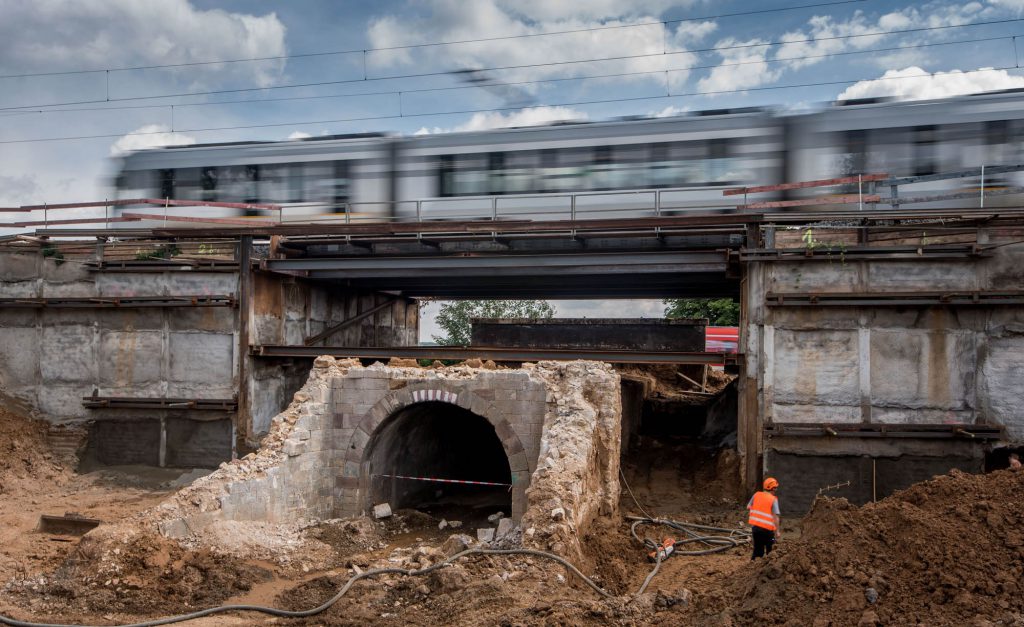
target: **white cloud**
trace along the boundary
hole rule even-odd
[[[677,116],[686,113],[691,109],[688,107],[679,107],[670,105],[658,111],[647,114],[651,117],[659,118]]]
[[[121,156],[130,152],[151,148],[173,145],[190,145],[196,143],[195,138],[178,132],[171,132],[168,126],[157,124],[143,126],[120,138],[113,143],[110,148],[110,156]]]
[[[773,82],[778,79],[782,69],[776,67],[772,69],[766,61],[769,50],[763,40],[757,39],[746,41],[738,41],[733,38],[727,38],[717,42],[716,47],[729,49],[719,51],[723,64],[712,69],[707,76],[698,81],[697,86],[700,91],[705,92],[732,91],[755,87]]]
[[[698,0],[601,0],[587,0],[583,2],[576,0],[497,0],[496,4],[506,11],[530,21],[556,21],[576,19],[598,20],[641,15],[659,15],[669,8],[685,8],[698,4]]]
[[[285,54],[285,27],[274,13],[261,16],[233,13],[217,9],[199,10],[187,0],[106,0],[102,2],[69,2],[58,0],[0,0],[0,67],[6,74],[63,69],[85,69],[273,56]],[[191,66],[164,71],[195,81],[215,76],[233,76],[265,86],[275,81],[284,65],[282,61]],[[151,73],[133,72],[111,77],[112,86],[122,77],[138,80],[141,75]]]
[[[1013,75],[1004,70],[995,70],[981,67],[981,71],[967,72],[957,70],[929,73],[919,67],[912,66],[901,70],[889,70],[879,79],[861,81],[848,88],[837,96],[838,100],[885,96],[906,100],[942,98],[980,92],[1024,87],[1024,76]]]
[[[468,121],[451,128],[432,127],[434,128],[421,127],[413,135],[437,134],[451,132],[462,132],[487,130],[491,129],[542,125],[558,121],[585,120],[589,117],[585,112],[565,107],[538,106],[507,113],[497,112],[483,112],[474,114]]]
[[[660,74],[614,78],[617,84],[627,81],[664,81],[663,71],[674,70],[670,79],[677,84],[687,79],[687,68],[696,63],[696,56],[685,51],[687,47],[714,31],[718,26],[712,21],[680,23],[673,31],[654,17],[670,5],[668,1],[599,2],[591,3],[512,2],[508,0],[480,0],[468,3],[457,0],[423,0],[409,6],[426,8],[427,17],[387,15],[372,19],[367,31],[372,48],[383,48],[409,45],[430,41],[490,40],[447,46],[432,46],[372,52],[367,59],[372,71],[382,76],[401,66],[414,66],[421,71],[428,66],[438,71],[526,65],[535,67],[497,71],[499,80],[512,82],[599,74],[656,72]],[[560,62],[626,56],[637,57],[597,62],[545,65]],[[551,35],[523,37],[552,31],[583,31]]]
[[[291,140],[304,139],[307,138],[312,137],[312,135],[308,133],[300,131],[294,131],[288,135],[286,139]]]

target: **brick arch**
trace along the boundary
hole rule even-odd
[[[530,480],[529,461],[523,444],[512,425],[491,400],[486,399],[464,386],[443,380],[433,380],[416,383],[389,393],[369,409],[360,420],[351,439],[341,453],[338,486],[342,489],[336,495],[339,499],[335,507],[342,516],[356,515],[372,506],[369,502],[368,446],[380,427],[387,419],[408,406],[430,401],[451,403],[486,419],[495,430],[508,460],[512,481],[512,518],[518,523],[525,510],[526,499],[525,492]]]

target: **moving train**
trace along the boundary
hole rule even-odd
[[[721,195],[723,188],[819,179],[878,172],[896,176],[919,176],[960,169],[1021,163],[1024,134],[1024,93],[1012,90],[938,100],[901,102],[872,99],[838,102],[815,112],[786,114],[759,108],[703,111],[670,117],[634,118],[595,122],[562,122],[549,125],[470,132],[405,136],[381,134],[336,135],[284,141],[227,143],[168,147],[135,152],[123,158],[116,181],[118,198],[157,198],[282,205],[279,217],[285,221],[502,218],[541,219],[635,216],[735,209],[738,197]],[[1023,176],[1015,172],[993,176],[920,182],[906,189],[915,195],[1020,186]],[[171,215],[270,215],[265,209],[171,208]],[[750,200],[784,200],[822,194],[822,189],[764,193]],[[1020,204],[1016,197],[996,195],[986,205]],[[966,206],[964,200],[950,200],[947,205]]]

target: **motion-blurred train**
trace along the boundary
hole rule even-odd
[[[372,134],[313,137],[300,140],[193,145],[137,151],[123,158],[116,183],[118,198],[159,198],[281,205],[280,218],[286,221],[504,218],[537,219],[617,217],[735,209],[736,197],[722,197],[722,188],[820,179],[876,172],[897,176],[915,176],[974,167],[1021,164],[1024,133],[1024,93],[1007,91],[928,101],[894,102],[875,99],[839,102],[815,112],[781,115],[765,108],[703,111],[672,117],[634,118],[597,122],[562,122],[549,125],[473,132],[403,136]],[[991,177],[921,182],[907,189],[916,195],[1019,185],[1023,176],[1014,172]],[[171,208],[171,215],[272,215],[265,210]],[[823,193],[820,189],[759,194],[755,200],[780,200]],[[985,205],[1020,204],[1013,196],[994,196]],[[965,200],[951,200],[945,205],[966,206]]]

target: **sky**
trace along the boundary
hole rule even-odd
[[[670,115],[700,110],[750,106],[805,110],[836,99],[883,96],[914,100],[1024,86],[1019,63],[1024,47],[1024,0],[904,2],[889,0],[586,0],[303,0],[284,2],[225,0],[96,0],[88,2],[0,0],[0,207],[108,198],[117,154],[167,144],[279,139],[351,132],[437,133],[542,123],[555,120],[598,120],[631,115]],[[608,303],[557,303],[560,316],[661,315],[660,302]],[[457,71],[480,70],[502,86],[483,88],[468,84]],[[437,331],[425,320],[424,340]]]

